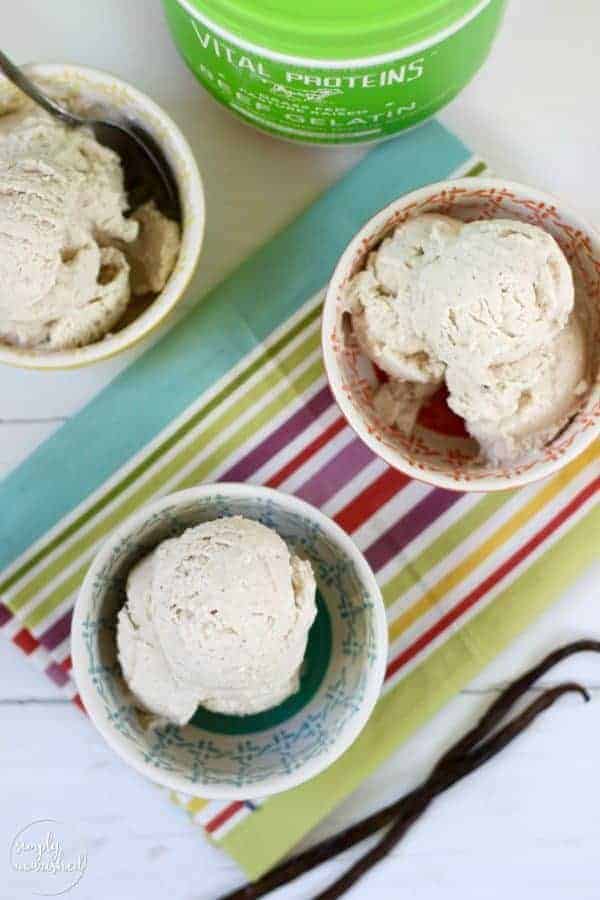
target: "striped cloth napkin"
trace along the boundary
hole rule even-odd
[[[235,858],[251,878],[270,867],[563,592],[599,551],[600,511],[595,502],[600,484],[599,447],[594,446],[551,479],[516,491],[486,495],[449,492],[410,480],[375,457],[344,423],[326,384],[320,353],[319,322],[324,285],[343,246],[368,216],[406,190],[455,174],[476,174],[484,168],[458,140],[434,122],[399,140],[377,148],[297,220],[246,263],[51,438],[0,485],[0,507],[11,512],[0,521],[0,629],[68,696],[81,705],[70,671],[69,628],[76,591],[100,542],[121,520],[151,498],[205,481],[232,480],[265,484],[294,493],[322,509],[350,533],[376,573],[389,614],[390,654],[383,694],[367,727],[351,749],[327,771],[301,787],[264,801],[226,803],[173,795],[207,834]]]

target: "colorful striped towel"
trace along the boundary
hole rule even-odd
[[[69,627],[76,591],[99,542],[118,522],[151,497],[208,480],[248,480],[293,492],[319,507],[350,532],[377,574],[389,613],[390,657],[383,695],[365,731],[349,751],[327,771],[304,786],[264,801],[225,803],[173,796],[253,878],[271,866],[557,597],[597,553],[600,513],[594,503],[600,480],[598,447],[593,447],[552,479],[510,493],[460,495],[413,482],[376,459],[343,422],[326,384],[320,355],[319,318],[323,287],[342,248],[366,218],[404,191],[451,175],[477,172],[483,168],[454,137],[434,122],[397,141],[375,149],[355,169],[217,289],[38,450],[0,486],[0,508],[12,511],[0,522],[1,630],[69,696],[79,700],[70,674]]]

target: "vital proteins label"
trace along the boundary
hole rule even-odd
[[[252,53],[220,35],[174,3],[168,3],[167,16],[175,38],[187,62],[202,83],[216,99],[259,128],[283,136],[322,143],[352,143],[390,136],[425,119],[451,99],[466,83],[484,60],[497,24],[499,3],[493,3],[456,33],[422,51],[374,66],[323,67],[303,66],[274,60],[265,54]]]

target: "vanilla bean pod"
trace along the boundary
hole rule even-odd
[[[540,678],[566,658],[581,652],[593,652],[600,653],[600,641],[591,639],[583,639],[563,646],[549,654],[537,664],[507,686],[490,706],[474,727],[465,736],[452,746],[449,750],[439,761],[437,766],[442,766],[447,759],[460,755],[473,747],[497,725],[511,708]]]
[[[564,694],[576,692],[581,694],[585,701],[590,700],[587,690],[576,683],[566,683],[554,688],[548,689],[519,715],[476,749],[461,757],[453,758],[447,763],[448,771],[443,768],[435,771],[430,782],[426,782],[424,794],[421,804],[410,817],[400,816],[380,841],[367,853],[351,866],[349,870],[336,881],[322,892],[315,896],[312,900],[337,900],[395,847],[408,830],[421,816],[435,797],[462,778],[476,770],[499,752],[526,729],[542,712],[550,707]]]
[[[279,864],[255,882],[246,885],[222,897],[221,900],[256,900],[279,887],[301,876],[323,862],[343,852],[388,825],[402,814],[409,817],[414,813],[423,797],[426,786],[435,773],[452,759],[464,754],[496,727],[516,701],[541,677],[561,661],[577,653],[589,651],[600,653],[600,641],[586,639],[570,643],[554,651],[504,689],[473,728],[447,751],[438,762],[426,782],[406,795],[335,835]]]

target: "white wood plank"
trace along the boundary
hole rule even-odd
[[[57,689],[49,678],[37,670],[20,649],[0,634],[0,705],[4,701],[20,702],[32,699],[36,701],[51,700],[56,700],[58,695]]]
[[[568,697],[502,755],[434,805],[389,861],[365,881],[355,896],[397,897],[400,885],[413,897],[445,898],[449,896],[499,898],[527,883],[529,898],[566,897],[575,883],[578,897],[597,899],[596,835],[600,826],[600,813],[590,786],[595,783],[596,755],[581,748],[597,746],[599,700],[586,707]],[[33,707],[0,705],[0,727],[12,740],[0,743],[0,785],[4,809],[0,821],[0,843],[5,847],[18,829],[37,817],[54,817],[79,825],[88,844],[90,859],[83,897],[138,896],[161,898],[167,891],[180,898],[213,898],[241,880],[233,864],[220,852],[209,847],[180,811],[172,807],[167,798],[120,762],[76,710],[64,705]],[[489,700],[458,697],[320,829],[313,836],[318,839],[411,787],[423,777],[443,747],[473,721],[474,713]],[[316,886],[337,874],[356,852],[308,880],[280,893],[289,900],[310,897]],[[18,879],[15,875],[13,897],[17,897]]]
[[[60,372],[28,371],[6,366],[0,366],[0,419],[5,420],[59,417],[68,417],[78,410],[102,387],[118,374],[134,356],[141,352],[141,347],[117,357],[79,370]]]
[[[427,897],[464,896],[472,878],[481,879],[497,859],[504,859],[500,880],[494,879],[489,898],[500,898],[524,877],[533,887],[530,896],[542,899],[549,882],[539,873],[547,868],[550,881],[565,889],[576,868],[583,867],[584,876],[578,882],[583,897],[592,897],[595,874],[590,864],[595,847],[592,836],[598,820],[592,803],[584,804],[586,780],[594,776],[600,693],[596,690],[594,703],[586,707],[567,697],[503,756],[436,804],[390,860],[370,877],[364,896],[394,897],[392,888],[398,877],[418,895],[429,889]],[[99,899],[108,888],[126,890],[131,881],[129,865],[148,869],[136,887],[151,898],[168,888],[165,871],[176,875],[186,897],[214,897],[240,880],[235,867],[220,853],[207,847],[199,834],[161,794],[121,763],[81,715],[68,706],[8,702],[10,691],[0,693],[0,733],[13,735],[13,739],[0,745],[0,789],[5,800],[6,822],[16,829],[20,820],[45,815],[80,824],[90,847],[90,873],[86,878],[86,896]],[[481,694],[464,694],[456,698],[309,837],[315,841],[405,792],[423,778],[444,748],[473,723],[495,694],[489,690]],[[502,683],[564,638],[561,608],[552,627],[550,620],[529,633],[494,662],[495,682]],[[49,696],[47,688],[29,693],[34,685],[25,670],[26,661],[15,659],[16,649],[1,646],[1,667],[25,677],[15,697]],[[586,575],[564,600],[580,624],[590,603],[588,589],[593,575]],[[321,878],[334,877],[355,853],[310,879],[281,894],[290,899],[308,897]],[[563,677],[574,677],[574,662],[563,670]],[[576,759],[565,777],[565,761]],[[485,673],[477,690],[484,691]],[[7,681],[0,667],[0,683]]]
[[[206,885],[206,873],[210,872],[210,887],[225,883],[234,866],[222,854],[210,847],[190,824],[186,814],[174,806],[163,792],[131,771],[119,760],[90,726],[83,714],[70,704],[28,707],[0,705],[1,735],[10,734],[12,739],[0,741],[2,812],[0,819],[0,846],[7,848],[13,835],[30,821],[46,817],[60,819],[78,826],[89,849],[89,869],[81,886],[84,898],[146,896],[150,898],[164,896],[167,891],[174,896],[185,896],[175,886],[187,884],[186,893],[195,882],[199,890]],[[19,875],[4,870],[0,882],[0,896],[6,900],[19,897]]]
[[[572,6],[562,0],[528,0],[508,4],[505,21],[489,61],[467,89],[441,113],[440,118],[464,138],[467,143],[488,160],[498,174],[548,190],[585,214],[592,223],[600,224],[600,197],[597,190],[600,168],[600,129],[597,119],[586,112],[594,106],[597,66],[596,43],[599,26],[599,9],[594,0],[579,0]]]

